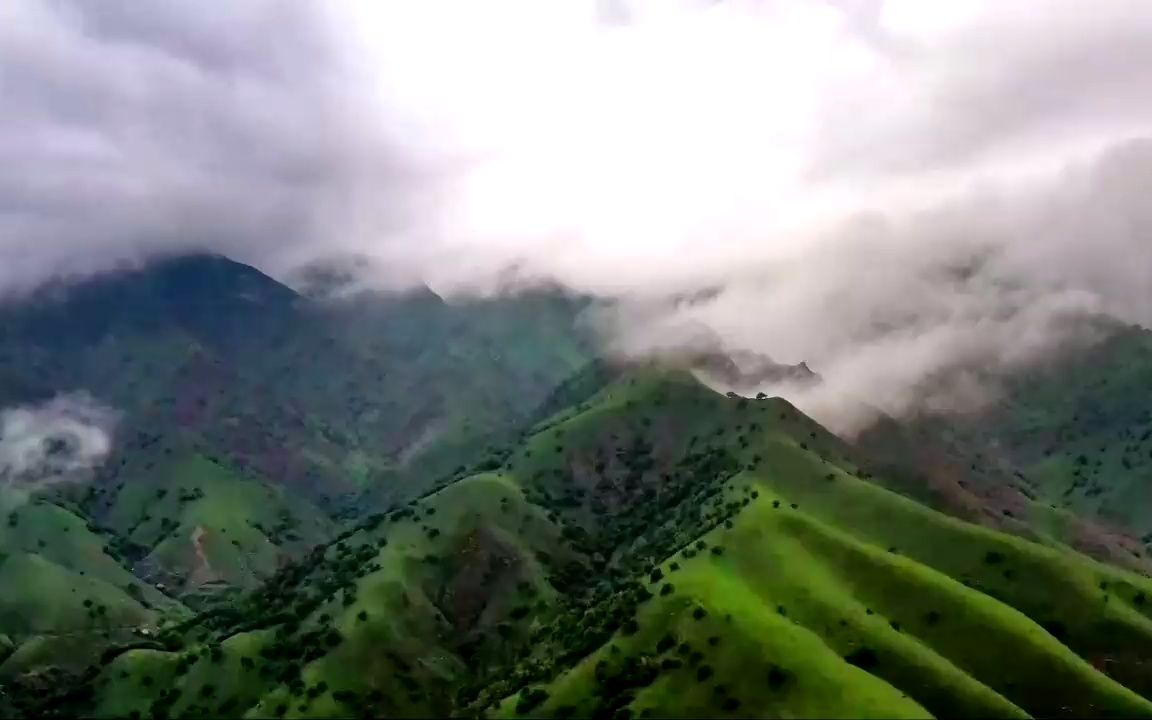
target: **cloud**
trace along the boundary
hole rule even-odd
[[[1090,319],[1102,316],[1129,323],[1152,326],[1152,245],[1146,238],[1152,213],[1138,198],[1142,186],[1152,180],[1152,143],[1136,142],[1009,197],[974,191],[925,212],[895,217],[878,214],[859,217],[787,260],[733,271],[716,290],[690,302],[645,298],[605,311],[598,320],[614,351],[627,356],[661,355],[677,347],[704,344],[728,353],[759,352],[788,365],[806,361],[824,378],[819,386],[764,385],[733,388],[741,392],[783,394],[838,431],[853,432],[881,411],[898,415],[922,409],[964,409],[991,397],[1000,371],[1024,366],[1063,347],[1093,339],[1099,329]]]
[[[0,409],[0,487],[9,493],[26,494],[55,483],[76,480],[102,463],[112,449],[112,434],[118,414],[97,402],[89,395],[83,392],[60,395],[41,404]]]
[[[156,254],[209,249],[256,259],[266,258],[316,238],[308,233],[310,217],[339,172],[351,133],[340,118],[329,50],[313,23],[317,11],[291,2],[256,0],[226,6],[184,2],[145,6],[123,0],[100,3],[17,0],[0,6],[0,60],[5,111],[0,122],[0,288],[19,289],[53,274],[90,271]]]
[[[685,326],[725,347],[759,351],[788,362],[807,360],[825,377],[828,397],[858,395],[896,411],[924,402],[926,385],[947,368],[1025,363],[1068,337],[1068,318],[1095,311],[1146,325],[1152,307],[1148,205],[1142,196],[1152,173],[1152,94],[1152,6],[1141,0],[611,0],[488,0],[258,0],[221,4],[10,0],[0,5],[0,168],[0,292],[19,290],[60,273],[94,271],[157,254],[198,249],[222,252],[278,272],[314,259],[352,255],[366,259],[382,283],[430,282],[438,288],[489,288],[515,273],[619,299],[617,315],[603,321],[619,351],[640,355],[679,342]],[[673,303],[663,298],[704,287],[715,290],[706,300]]]

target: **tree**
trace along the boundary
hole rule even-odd
[[[789,672],[775,665],[770,665],[767,674],[767,683],[770,688],[777,689],[785,685],[789,678]]]
[[[865,646],[854,650],[844,658],[846,662],[864,670],[869,670],[876,667],[879,663],[879,659],[875,651],[869,647]]]
[[[527,714],[536,708],[548,699],[549,695],[544,689],[531,689],[525,688],[520,694],[516,707],[516,713],[522,715]]]

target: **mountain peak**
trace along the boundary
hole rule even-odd
[[[751,390],[781,383],[795,383],[806,384],[819,381],[819,376],[810,369],[805,361],[795,365],[780,364],[764,354],[742,351],[709,351],[696,353],[687,358],[687,364],[693,369],[712,379],[736,389]]]
[[[59,351],[92,344],[120,329],[132,328],[139,331],[159,332],[181,327],[196,335],[219,336],[221,328],[262,321],[291,311],[298,294],[255,268],[220,255],[199,254],[167,257],[142,265],[64,285],[54,285],[3,307],[0,318],[6,332],[42,347]]]

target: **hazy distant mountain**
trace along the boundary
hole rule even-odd
[[[574,326],[581,302],[554,294],[449,304],[426,289],[393,296],[361,294],[342,300],[319,301],[304,297],[254,269],[214,255],[174,258],[148,267],[41,294],[19,305],[0,308],[0,381],[10,376],[44,392],[85,388],[128,415],[127,428],[212,435],[211,443],[280,483],[300,488],[313,498],[331,498],[404,473],[405,468],[427,462],[429,471],[442,471],[447,461],[434,461],[441,448],[479,446],[541,400],[557,384],[590,358]]]
[[[1152,548],[1152,393],[1152,331],[1113,324],[1097,326],[1098,341],[1072,346],[1044,361],[996,379],[998,391],[993,402],[972,412],[928,415],[874,429],[864,437],[864,448],[875,453],[896,428],[907,437],[919,437],[915,445],[946,450],[960,471],[951,473],[953,480],[965,480],[968,490],[998,492],[1008,503],[1003,510],[1030,498],[1045,508],[1043,519],[1032,516],[1031,523],[1045,527],[1063,543],[1100,543],[1109,537],[1122,545],[1127,562],[1147,563],[1147,551]],[[912,461],[916,454],[907,447],[888,453],[892,460]],[[921,473],[916,483],[934,475]]]

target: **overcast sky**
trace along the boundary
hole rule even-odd
[[[807,358],[866,394],[895,397],[957,353],[996,362],[1051,343],[1050,328],[1066,313],[1091,309],[1146,323],[1152,315],[1152,265],[1147,188],[1152,186],[1152,4],[1142,0],[485,0],[236,0],[232,2],[101,0],[3,0],[0,14],[0,291],[25,288],[62,272],[88,272],[167,251],[222,251],[276,272],[307,259],[351,253],[377,258],[386,281],[482,286],[510,262],[529,275],[557,278],[580,289],[616,295],[709,283],[725,287],[712,301],[690,309],[616,317],[624,345],[638,353],[676,337],[676,323],[704,322],[729,345],[759,349],[791,362]]]

